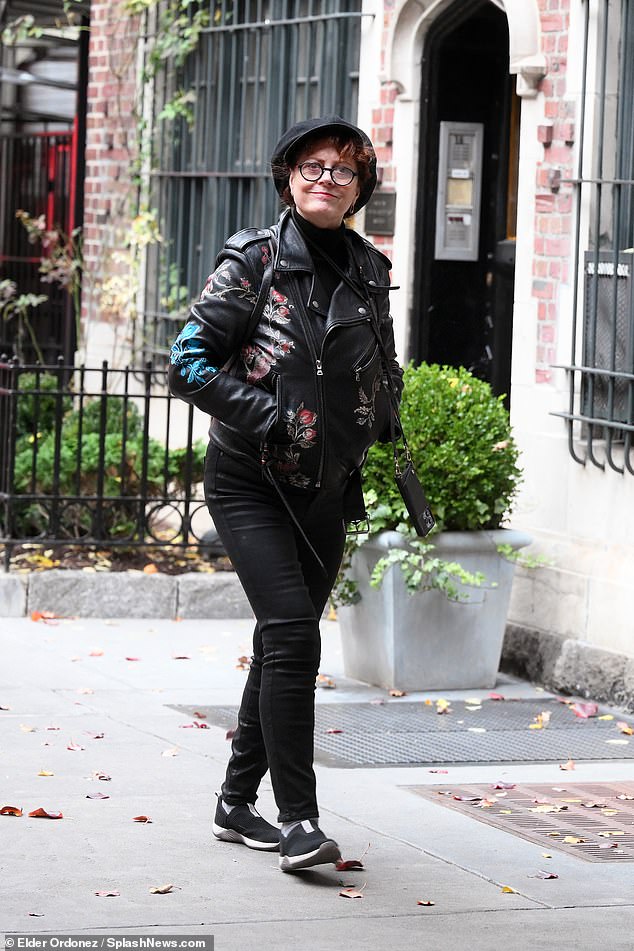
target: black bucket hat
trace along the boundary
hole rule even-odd
[[[288,184],[289,176],[284,167],[292,165],[293,156],[299,152],[305,140],[317,133],[342,135],[348,138],[355,138],[371,151],[372,157],[369,163],[370,178],[363,184],[354,209],[358,210],[368,202],[377,184],[376,157],[371,140],[361,129],[336,115],[303,120],[290,127],[282,136],[276,146],[271,159],[272,176],[279,195],[282,196]]]

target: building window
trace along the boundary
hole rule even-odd
[[[568,421],[570,453],[577,462],[634,474],[632,446],[634,430],[634,162],[634,4],[628,0],[585,0],[584,70],[580,104],[579,173],[574,182],[577,204],[577,230],[575,246],[574,311],[572,358],[569,366],[570,398],[568,412],[557,413]]]
[[[189,302],[198,295],[226,238],[243,227],[265,227],[277,219],[279,208],[269,169],[270,154],[282,131],[297,120],[322,114],[339,114],[353,121],[356,117],[360,42],[361,0],[209,0],[209,25],[203,32],[196,51],[154,91],[153,113],[156,117],[177,89],[189,98],[194,120],[181,117],[153,124],[151,169],[151,204],[158,209],[162,242],[150,250],[147,264],[143,350],[148,358],[162,358],[187,312]]]

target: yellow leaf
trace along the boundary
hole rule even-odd
[[[563,842],[567,844],[578,844],[586,841],[582,838],[570,835],[564,837]],[[599,833],[600,835],[605,833]]]
[[[602,815],[606,816],[610,816],[618,814],[619,811],[614,809],[605,809],[601,810]]]
[[[54,776],[53,772],[43,769],[39,771],[38,776],[49,777]]]
[[[509,886],[504,885],[501,889],[502,893],[506,893],[517,894],[516,890]]]
[[[540,722],[541,723],[533,723],[529,725],[529,729],[535,730],[542,729],[544,725]]]
[[[605,714],[600,716],[596,719],[600,720],[604,720],[609,721],[614,719],[614,716],[610,714]]]
[[[548,859],[552,858],[552,855],[548,853],[542,853],[542,857]]]

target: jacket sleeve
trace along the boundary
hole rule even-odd
[[[239,353],[248,332],[261,280],[246,254],[226,249],[219,256],[216,269],[209,277],[200,299],[191,309],[189,319],[171,347],[168,375],[169,388],[171,393],[219,420],[256,445],[263,445],[277,418],[276,397],[262,389],[235,378],[224,368]]]

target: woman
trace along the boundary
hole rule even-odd
[[[287,206],[277,225],[267,231],[247,230],[229,239],[185,327],[172,348],[170,371],[171,392],[212,416],[205,470],[205,497],[216,528],[244,588],[256,618],[252,658],[224,784],[218,799],[213,830],[219,839],[244,843],[251,848],[280,852],[280,869],[290,871],[339,860],[339,847],[319,829],[313,756],[315,682],[320,660],[319,621],[340,566],[347,522],[364,517],[360,471],[371,443],[390,434],[388,371],[399,395],[402,373],[396,361],[388,298],[390,262],[342,221],[368,202],[376,184],[376,155],[366,133],[336,115],[299,122],[282,135],[271,162],[275,187]],[[255,809],[258,786],[269,768],[281,829],[267,822]]]

